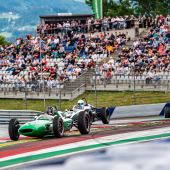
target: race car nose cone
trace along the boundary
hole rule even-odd
[[[18,131],[20,132],[18,133],[25,136],[36,137],[40,137],[44,136],[44,133],[45,135],[47,130],[48,132],[48,130],[45,125],[44,122],[38,121],[34,121],[27,123],[21,126]]]
[[[19,128],[19,133],[24,135],[33,133],[36,129],[35,126],[34,126],[30,124],[26,124],[22,126]]]

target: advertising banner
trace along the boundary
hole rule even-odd
[[[95,15],[96,20],[97,19],[101,19],[103,16],[103,0],[92,0],[93,2],[93,11]]]

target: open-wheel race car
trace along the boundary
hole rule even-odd
[[[59,111],[54,107],[48,107],[47,111],[44,113],[36,117],[34,121],[29,122],[22,125],[20,125],[18,120],[16,119],[11,119],[9,123],[9,135],[12,141],[13,140],[18,140],[20,135],[28,136],[33,137],[39,137],[41,138],[47,135],[53,135],[58,138],[62,137],[64,136],[64,132],[69,131],[74,127],[76,127],[82,135],[89,134],[91,126],[92,123],[97,120],[102,120],[103,124],[108,124],[110,120],[110,117],[114,109],[114,107],[106,108],[104,107],[100,108],[96,108],[91,105],[87,103],[86,99],[83,99],[78,101],[77,105],[73,106],[72,110]]]
[[[110,120],[110,118],[115,108],[116,107],[104,107],[96,108],[93,106],[87,103],[87,100],[84,98],[80,100],[76,103],[78,104],[74,106],[73,107],[71,110],[67,111],[67,110],[63,112],[66,116],[71,118],[75,121],[76,121],[80,113],[85,112],[87,112],[89,114],[90,118],[90,122],[93,123],[94,121],[101,120],[103,124],[108,124]]]
[[[82,135],[88,134],[90,131],[90,117],[88,113],[82,111],[80,115],[79,113],[77,120],[76,118],[76,123],[72,117],[68,117],[62,112],[57,110],[56,107],[48,107],[47,111],[35,117],[35,120],[31,121],[21,125],[17,119],[11,119],[9,122],[9,126],[8,128],[10,139],[15,141],[18,140],[20,135],[22,135],[32,137],[37,137],[42,138],[45,136],[49,135],[53,135],[58,138],[60,138],[64,136],[64,132],[69,131],[71,130],[74,125],[78,130],[79,130]]]

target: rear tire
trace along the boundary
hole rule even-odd
[[[9,122],[8,130],[9,134],[11,140],[16,141],[18,140],[20,135],[18,131],[18,130],[20,126],[19,125],[19,121],[16,119],[11,119]]]
[[[99,113],[101,119],[104,125],[105,124],[109,124],[110,118],[110,116],[107,109],[104,107],[102,108],[101,109],[100,115]]]
[[[91,123],[90,118],[90,114],[89,116],[88,112],[84,111],[81,111],[78,116],[78,123],[77,121],[78,125],[78,129],[79,131],[82,135],[89,134],[90,130]]]
[[[170,107],[165,107],[164,110],[164,114],[165,118],[170,118]]]
[[[53,131],[54,135],[56,138],[60,138],[63,137],[64,133],[64,123],[61,117],[55,116],[53,120]]]

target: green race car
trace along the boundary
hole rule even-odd
[[[16,141],[18,140],[20,135],[22,135],[32,137],[37,137],[41,138],[48,135],[53,135],[58,138],[60,138],[64,136],[64,132],[66,131],[70,131],[73,127],[73,126],[77,128],[80,132],[82,135],[87,134],[90,132],[90,126],[91,126],[89,113],[86,111],[81,111],[76,120],[69,116],[67,116],[66,112],[63,112],[59,111],[54,107],[48,107],[47,111],[35,117],[35,120],[21,125],[17,119],[11,119],[9,122],[9,126],[8,128],[10,139]]]

